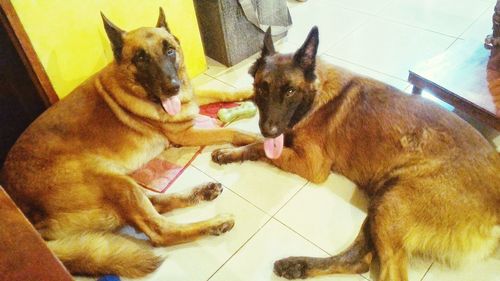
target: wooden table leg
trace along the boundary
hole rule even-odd
[[[418,87],[415,85],[413,85],[412,92],[412,94],[420,95],[422,93],[422,89]]]

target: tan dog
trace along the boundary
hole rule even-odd
[[[463,120],[418,96],[409,96],[392,87],[371,79],[358,76],[337,67],[315,60],[319,41],[317,28],[313,28],[302,47],[295,54],[283,55],[275,52],[270,33],[266,34],[262,55],[249,71],[254,77],[255,100],[260,112],[260,130],[267,140],[241,148],[221,149],[213,152],[212,159],[220,164],[245,160],[265,160],[284,170],[298,174],[315,183],[324,182],[331,171],[345,175],[367,193],[370,199],[367,217],[358,236],[350,248],[336,256],[326,258],[292,257],[275,262],[274,273],[290,279],[334,273],[360,273],[368,271],[373,257],[377,256],[381,264],[378,281],[407,281],[407,263],[409,255],[422,255],[454,265],[465,259],[475,261],[488,255],[497,247],[500,234],[500,156],[477,131]]]
[[[130,224],[147,235],[154,246],[165,246],[191,241],[203,235],[219,235],[231,229],[235,221],[229,216],[221,216],[194,224],[178,225],[168,221],[158,213],[195,204],[203,200],[213,200],[222,190],[219,184],[206,184],[194,189],[190,195],[161,195],[148,198],[141,188],[128,174],[145,164],[171,145],[195,146],[229,142],[238,145],[251,143],[257,140],[255,136],[229,129],[202,130],[193,128],[193,119],[199,110],[193,100],[193,93],[186,73],[180,43],[168,30],[162,9],[156,28],[141,28],[128,32],[121,31],[103,16],[106,31],[112,44],[115,60],[41,115],[22,135],[9,153],[4,166],[4,178],[7,191],[48,242],[50,248],[72,273],[95,275],[109,273],[130,277],[142,276],[156,269],[162,261],[148,246],[112,232],[125,224]],[[248,98],[251,92],[217,93],[211,100],[211,95],[203,94],[204,101]]]

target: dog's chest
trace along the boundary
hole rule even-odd
[[[138,169],[156,157],[164,151],[169,146],[169,142],[167,138],[158,136],[140,139],[135,140],[129,151],[123,164],[128,173],[134,171]]]

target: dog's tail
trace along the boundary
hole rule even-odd
[[[143,276],[156,270],[163,263],[163,258],[155,255],[150,247],[133,238],[129,238],[116,234],[104,232],[102,233],[84,233],[65,237],[61,239],[53,240],[47,242],[49,247],[68,269],[72,274],[82,274],[96,276],[107,274],[115,274],[120,276],[134,278]]]
[[[218,102],[235,102],[240,101],[247,100],[253,97],[253,91],[252,87],[247,89],[233,90],[206,89],[195,89],[195,94],[197,102],[200,105],[208,104]]]

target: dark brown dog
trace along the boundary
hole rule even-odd
[[[168,30],[162,9],[156,28],[141,28],[128,32],[121,31],[103,16],[106,31],[112,44],[115,60],[41,115],[22,135],[9,153],[4,166],[4,178],[7,191],[48,242],[49,247],[72,273],[95,275],[111,273],[129,277],[138,277],[154,271],[163,260],[144,244],[113,232],[122,225],[129,224],[146,234],[154,246],[164,246],[191,241],[203,235],[219,235],[231,229],[234,223],[232,217],[226,215],[196,223],[181,225],[174,224],[159,214],[177,208],[190,206],[204,200],[214,200],[222,190],[219,184],[206,184],[194,189],[190,195],[163,195],[148,197],[143,190],[128,174],[145,164],[171,145],[205,145],[219,143],[247,144],[259,140],[255,136],[228,129],[201,130],[193,127],[193,118],[197,116],[198,110],[186,72],[179,42]],[[249,93],[213,93],[212,100],[238,100],[248,97]],[[202,92],[204,100],[211,100],[211,96]]]
[[[293,55],[276,54],[269,32],[265,38],[262,54],[250,71],[254,78],[255,101],[260,111],[260,130],[267,140],[240,148],[215,150],[212,159],[220,164],[245,160],[265,160],[284,170],[298,174],[315,183],[323,182],[331,171],[346,175],[370,196],[368,215],[357,238],[350,248],[336,256],[325,258],[291,257],[276,262],[274,268],[276,274],[291,279],[334,273],[360,273],[368,271],[373,257],[378,257],[381,265],[378,281],[407,281],[407,262],[410,255],[424,255],[453,265],[465,259],[475,260],[488,256],[497,246],[500,233],[500,157],[487,141],[471,126],[454,115],[419,97],[405,95],[396,89],[374,80],[358,76],[336,67],[316,60],[316,53],[319,41],[317,28],[313,28],[302,47]]]

